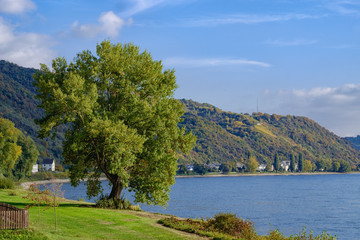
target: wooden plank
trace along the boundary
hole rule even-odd
[[[16,229],[21,228],[23,229],[28,227],[28,218],[29,214],[28,213],[28,209],[20,209],[16,207],[9,204],[4,203],[0,203],[0,229]]]

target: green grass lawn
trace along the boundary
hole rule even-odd
[[[54,217],[54,208],[41,207],[40,216],[40,225],[38,222],[38,208],[34,206],[29,209],[29,214],[30,228],[36,232],[42,234],[50,239],[129,239],[133,240],[138,239],[200,239],[200,237],[164,227],[156,222],[165,216],[161,215],[139,211],[116,210],[100,209],[89,207],[80,207],[79,202],[71,201],[65,201],[57,208],[58,230],[55,232]],[[0,202],[4,202],[21,208],[25,208],[29,201],[21,197],[25,194],[25,190],[0,190]],[[14,191],[16,192],[17,196],[11,196]]]

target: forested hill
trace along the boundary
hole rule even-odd
[[[0,116],[10,120],[15,123],[16,128],[20,129],[24,134],[29,135],[35,142],[40,153],[40,159],[49,157],[57,159],[57,161],[61,161],[62,157],[61,155],[62,139],[58,137],[54,140],[49,139],[41,140],[36,138],[36,132],[38,128],[34,122],[34,119],[38,118],[42,115],[42,111],[36,107],[39,101],[35,97],[36,91],[32,84],[33,80],[32,75],[37,71],[34,69],[21,67],[15,64],[10,63],[6,61],[0,60]]]
[[[345,137],[345,139],[349,141],[352,147],[357,150],[360,151],[360,135],[359,135],[355,137]]]
[[[209,104],[202,104],[189,100],[180,100],[184,103],[186,110],[184,120],[181,125],[191,129],[197,137],[197,145],[191,152],[180,159],[181,162],[197,162],[205,163],[209,160],[211,162],[241,162],[247,159],[249,154],[255,155],[259,163],[273,161],[274,155],[277,153],[281,160],[288,160],[291,154],[296,157],[302,154],[306,160],[310,160],[314,163],[320,160],[329,163],[338,160],[345,160],[351,162],[353,167],[359,165],[359,153],[351,147],[349,141],[339,137],[318,124],[309,118],[303,117],[272,115],[260,113],[246,114],[240,114],[223,111]]]
[[[288,159],[291,153],[296,157],[301,153],[305,160],[317,161],[322,160],[329,162],[342,159],[351,162],[355,167],[359,162],[359,153],[351,147],[348,140],[338,137],[310,119],[303,117],[284,116],[264,114],[260,113],[251,115],[226,112],[208,104],[202,104],[189,100],[181,100],[185,106],[186,112],[184,116],[184,120],[180,125],[192,130],[197,137],[197,145],[187,156],[181,156],[180,162],[187,163],[205,163],[240,162],[245,161],[250,153],[256,156],[259,163],[272,160],[276,153],[283,160]],[[42,113],[36,106],[38,102],[35,98],[36,92],[32,84],[33,80],[32,76],[36,69],[24,68],[8,62],[0,60],[0,115],[14,122],[16,127],[25,133],[30,135],[37,145],[42,158],[54,157],[58,162],[62,162],[61,150],[63,137],[58,137],[54,140],[49,139],[41,140],[36,138],[37,127],[33,120],[41,117]],[[64,128],[59,130],[63,132]]]

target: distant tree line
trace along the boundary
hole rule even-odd
[[[245,172],[249,173],[258,172],[343,172],[341,173],[349,172],[353,170],[359,170],[359,168],[353,169],[350,163],[344,160],[318,160],[314,163],[309,160],[305,160],[303,155],[301,153],[297,156],[290,154],[288,159],[280,159],[279,155],[275,154],[272,161],[260,164],[259,163],[254,154],[248,154],[248,159],[244,161],[243,159],[238,162],[230,161],[219,164],[212,164],[208,160],[206,164],[201,163],[187,164],[183,163],[178,166],[177,174],[181,175],[192,174],[198,174],[203,175],[209,172],[217,172],[226,174],[232,172]]]

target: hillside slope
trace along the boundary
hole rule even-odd
[[[314,162],[321,160],[330,162],[338,160],[344,160],[350,162],[354,169],[359,163],[359,153],[351,147],[349,141],[339,137],[322,127],[312,120],[305,117],[283,116],[258,113],[252,115],[227,112],[221,110],[209,104],[202,104],[189,100],[181,100],[185,107],[186,112],[183,117],[184,121],[179,125],[193,131],[197,138],[197,145],[189,154],[181,156],[179,163],[200,163],[243,162],[248,158],[249,153],[255,155],[260,163],[272,161],[276,153],[283,160],[289,159],[290,153],[296,157],[301,153],[306,160]],[[35,97],[36,91],[32,84],[33,80],[32,76],[36,71],[35,69],[23,68],[5,61],[0,61],[0,115],[14,122],[16,127],[32,137],[36,143],[41,154],[41,158],[54,157],[58,163],[62,161],[61,151],[64,128],[60,129],[61,135],[53,140],[49,139],[41,140],[36,137],[37,127],[33,120],[42,117],[42,111],[36,107],[38,101]]]
[[[283,160],[289,159],[291,153],[296,157],[301,153],[306,160],[310,160],[314,162],[321,160],[327,161],[346,160],[356,167],[359,163],[359,153],[351,147],[348,141],[337,136],[309,118],[303,117],[272,115],[260,113],[248,114],[240,114],[223,111],[209,104],[202,104],[189,100],[180,100],[184,103],[186,110],[184,120],[181,125],[191,129],[198,138],[198,146],[193,149],[189,154],[182,156],[181,161],[186,162],[192,161],[199,162],[219,162],[233,161],[240,162],[247,159],[249,153],[255,155],[260,163],[263,162],[272,161],[275,153]]]
[[[58,137],[54,140],[48,139],[42,140],[37,138],[37,134],[36,132],[38,128],[33,120],[42,116],[42,111],[37,107],[38,101],[35,97],[36,91],[32,84],[33,80],[32,76],[36,71],[35,69],[25,68],[19,66],[2,60],[0,60],[0,115],[5,118],[10,120],[16,124],[14,125],[25,134],[30,136],[35,142],[40,153],[40,159],[47,158],[54,158],[58,161],[62,161],[62,137]]]
[[[345,137],[345,139],[349,141],[350,145],[355,149],[359,151],[360,151],[360,135],[359,135],[355,137]]]

